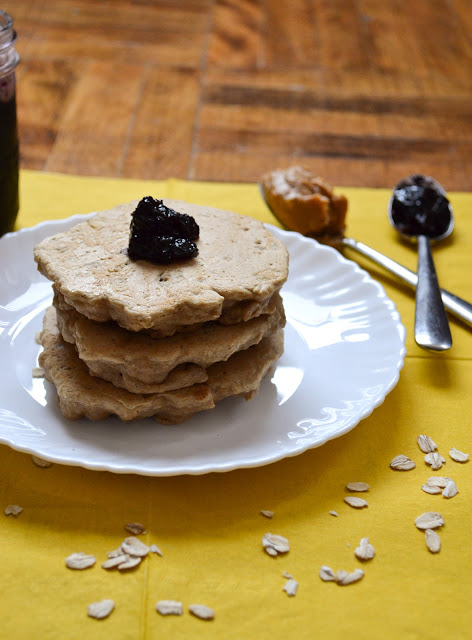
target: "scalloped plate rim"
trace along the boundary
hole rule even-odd
[[[357,414],[354,420],[326,436],[289,451],[285,450],[251,459],[230,462],[193,464],[186,467],[182,464],[164,469],[143,465],[137,466],[125,461],[121,462],[80,459],[62,454],[58,455],[48,449],[22,444],[1,434],[2,425],[0,421],[0,442],[17,451],[37,456],[54,463],[82,467],[90,470],[105,471],[121,474],[136,474],[148,476],[198,475],[213,472],[225,472],[245,468],[255,468],[273,463],[288,457],[294,457],[310,449],[319,447],[331,440],[346,434],[358,425],[360,421],[371,415],[376,408],[380,406],[398,382],[406,353],[405,342],[406,332],[394,302],[388,298],[381,284],[377,282],[354,262],[347,259],[331,247],[325,246],[296,232],[286,231],[266,222],[265,226],[283,241],[299,243],[309,249],[335,256],[339,263],[376,288],[382,303],[389,309],[393,329],[397,331],[401,346],[396,355],[396,361],[392,366],[391,379],[377,399]],[[22,237],[40,235],[34,243],[49,235],[48,230],[59,232],[91,217],[94,213],[77,214],[65,219],[43,221],[32,227],[27,227],[4,235],[0,240],[0,245]]]

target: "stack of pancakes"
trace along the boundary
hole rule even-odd
[[[284,310],[279,292],[288,275],[288,255],[284,246],[258,221],[230,212],[165,199],[164,205],[194,217],[200,228],[197,257],[163,266],[143,260],[132,261],[127,254],[131,216],[137,203],[129,203],[97,214],[67,231],[45,239],[35,249],[34,255],[40,271],[53,282],[54,302],[45,314],[41,340],[40,363],[48,380],[56,386],[61,412],[68,418],[102,419],[113,413],[124,421],[153,416],[161,423],[178,423],[230,396],[239,395],[249,400],[258,390],[260,382],[283,351]]]

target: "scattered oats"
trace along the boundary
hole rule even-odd
[[[178,601],[168,600],[161,600],[156,603],[155,607],[157,612],[164,616],[171,615],[183,615],[183,607],[182,603]]]
[[[355,549],[354,554],[355,552],[356,557],[362,560],[369,560],[373,558],[375,554],[375,550],[372,544],[370,544],[368,538],[362,538],[360,541],[359,546]]]
[[[120,547],[107,553],[107,557],[110,558],[115,558],[121,555],[123,555],[123,552]]]
[[[18,505],[13,505],[13,504],[7,506],[4,511],[5,515],[7,516],[11,515],[16,516],[20,514],[23,510],[23,508]]]
[[[132,536],[128,537],[122,542],[121,547],[122,552],[126,553],[131,556],[136,557],[144,557],[148,554],[150,550],[149,546],[145,545],[142,541],[135,537]]]
[[[427,548],[429,549],[431,553],[439,553],[441,545],[441,541],[439,536],[434,530],[430,529],[425,529],[425,540]]]
[[[338,516],[338,513],[336,511],[332,510],[328,512],[330,513],[329,514],[336,517]]]
[[[437,446],[435,442],[431,438],[426,435],[419,435],[417,438],[417,442],[420,449],[423,453],[433,452],[437,450]]]
[[[205,605],[199,604],[189,605],[189,610],[191,614],[201,619],[206,620],[210,620],[214,619],[214,611],[209,607]]]
[[[45,372],[43,368],[38,366],[37,366],[32,369],[32,377],[35,378],[44,378],[45,376]]]
[[[130,556],[126,554],[122,554],[114,557],[109,558],[108,560],[103,563],[102,563],[101,567],[104,569],[110,569],[115,568],[122,564],[126,562],[130,559]]]
[[[445,498],[451,498],[458,494],[458,489],[456,484],[453,480],[449,480],[445,488],[443,489],[442,494]]]
[[[435,487],[444,488],[447,484],[451,478],[447,477],[437,476],[431,476],[427,481],[427,485],[431,487]]]
[[[88,605],[88,616],[97,619],[103,619],[109,616],[114,609],[114,601],[109,599],[104,599],[104,600],[92,603],[93,604]]]
[[[269,519],[272,519],[274,515],[274,512],[269,510],[260,510],[260,514]]]
[[[121,563],[122,564],[117,565],[118,570],[121,570],[119,571],[130,569],[135,567],[140,564],[142,560],[142,556],[138,556],[130,557],[128,555],[128,559]]]
[[[421,487],[423,491],[427,493],[432,495],[441,493],[441,488],[438,486],[426,484],[423,484]]]
[[[344,570],[339,570],[336,575],[336,583],[342,586],[350,584],[354,582],[358,581],[363,578],[365,572],[361,569],[356,569],[351,573]]]
[[[43,468],[47,468],[52,466],[52,463],[39,457],[32,455],[31,459],[34,464],[39,467]]]
[[[125,529],[134,535],[138,535],[147,533],[147,531],[143,525],[139,523],[135,522],[131,523],[126,523],[124,527]]]
[[[349,549],[350,547],[350,543],[348,542],[347,541],[346,545]]]
[[[290,578],[286,583],[283,588],[282,590],[286,592],[288,596],[292,597],[296,595],[298,587],[298,582],[292,578]]]
[[[76,570],[83,570],[93,566],[95,564],[96,560],[95,556],[81,552],[77,552],[79,553],[74,553],[67,557],[65,563],[68,568]]]
[[[425,455],[424,458],[425,463],[430,465],[433,470],[439,470],[446,461],[444,457],[437,452],[430,452]]]
[[[454,461],[462,463],[467,461],[469,458],[469,454],[460,451],[454,447],[450,449],[449,454],[450,456]]]
[[[364,492],[369,490],[370,489],[370,485],[366,483],[362,482],[351,482],[347,484],[346,489],[350,491],[357,492]]]
[[[293,577],[289,572],[285,571],[284,571],[282,575],[284,578],[288,579],[292,579]]]
[[[437,512],[426,512],[418,516],[415,520],[415,524],[417,528],[422,530],[439,528],[444,525],[444,520],[441,514]]]
[[[39,331],[35,333],[35,340],[36,344],[41,344],[41,331]]]
[[[348,505],[354,508],[360,509],[368,506],[368,502],[363,499],[353,496],[347,496],[343,499]]]
[[[390,467],[395,470],[410,470],[416,467],[415,462],[408,457],[402,454],[398,454],[390,463]]]
[[[320,569],[319,575],[322,580],[325,581],[336,581],[336,576],[331,568],[327,566],[323,565]]]
[[[266,533],[263,537],[262,542],[263,547],[266,552],[273,557],[279,554],[287,553],[290,549],[289,545],[289,541],[284,537],[279,535],[270,533]]]
[[[156,544],[151,544],[149,548],[149,552],[154,553],[162,557],[163,556],[163,552],[160,549]]]

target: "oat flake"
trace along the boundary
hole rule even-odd
[[[395,470],[410,470],[416,467],[415,462],[408,457],[402,454],[398,454],[390,463],[390,467]]]
[[[441,541],[439,536],[434,530],[430,529],[425,529],[425,542],[427,547],[431,553],[439,553],[441,545]]]
[[[4,511],[5,515],[7,516],[11,515],[16,516],[20,514],[23,510],[24,509],[20,506],[11,504],[13,505],[7,505],[7,506]]]
[[[370,544],[368,538],[361,538],[359,545],[354,552],[357,558],[361,560],[369,560],[373,558],[375,554],[375,550],[372,544]]]
[[[88,607],[88,616],[97,619],[103,619],[107,617],[111,614],[114,609],[114,601],[109,599],[104,599],[104,600],[92,603]]]
[[[163,556],[163,552],[160,549],[156,544],[151,544],[149,548],[149,552],[154,553],[162,557]]]
[[[138,535],[147,533],[147,531],[143,525],[139,523],[135,522],[130,522],[132,523],[126,523],[124,527],[125,529],[134,535]]]
[[[458,494],[458,489],[456,484],[453,480],[449,480],[442,492],[442,495],[446,498],[451,498]]]
[[[161,600],[156,603],[155,607],[157,612],[164,616],[171,615],[183,615],[183,606],[181,602],[172,600]]]
[[[422,530],[439,528],[444,525],[444,520],[441,514],[437,512],[426,512],[418,516],[415,520],[415,524],[417,528]]]
[[[338,515],[338,513],[336,511],[332,510],[328,512],[330,513],[329,514],[335,517],[339,516]]]
[[[430,485],[426,483],[421,486],[422,490],[427,493],[432,495],[441,493],[441,489],[439,486],[435,485]]]
[[[145,557],[149,552],[149,547],[136,537],[131,536],[126,538],[121,544],[121,548],[123,552],[131,556],[138,557]]]
[[[336,575],[336,583],[342,586],[350,584],[358,581],[363,578],[365,572],[361,569],[356,569],[351,573],[344,570],[339,570]]]
[[[457,462],[463,463],[467,461],[469,458],[469,454],[460,451],[454,447],[450,449],[449,454],[452,459]]]
[[[214,619],[214,611],[209,607],[205,605],[197,604],[189,605],[189,610],[191,614],[201,619],[206,620],[210,620]]]
[[[432,470],[439,470],[446,461],[444,457],[437,452],[429,452],[424,457],[424,461],[431,466]]]
[[[290,549],[288,540],[284,537],[276,534],[269,533],[265,534],[262,540],[262,544],[265,551],[270,555],[274,557],[279,554],[287,553]]]
[[[67,557],[65,563],[68,568],[75,570],[83,570],[93,566],[95,564],[96,560],[95,556],[81,552],[77,552],[79,553],[74,553]]]
[[[260,510],[260,514],[265,517],[269,519],[272,519],[274,515],[274,512],[269,510]]]
[[[110,569],[115,568],[124,563],[127,562],[130,558],[131,557],[126,554],[121,554],[123,555],[119,555],[111,557],[103,563],[101,564],[102,568],[107,570]]]
[[[360,509],[368,506],[368,503],[364,499],[353,496],[347,496],[343,499],[348,505],[354,508]]]
[[[38,366],[37,366],[32,369],[32,377],[35,378],[44,378],[45,376],[45,372],[43,368]]]
[[[364,482],[350,482],[346,485],[346,489],[349,491],[358,492],[365,492],[369,490],[370,489],[370,485]]]
[[[417,442],[419,447],[423,453],[433,452],[437,450],[437,446],[435,442],[431,438],[426,435],[419,435],[417,438]]]
[[[286,583],[283,588],[283,592],[284,590],[286,592],[288,596],[292,597],[296,595],[298,587],[298,582],[292,578],[290,578]]]
[[[121,563],[117,565],[118,570],[121,571],[130,569],[135,567],[140,564],[142,560],[142,556],[133,556],[135,557],[130,557]]]
[[[336,581],[336,576],[331,568],[327,566],[323,565],[320,569],[319,575],[322,580],[325,581]]]
[[[427,485],[432,487],[436,487],[443,488],[445,487],[451,478],[447,477],[437,476],[431,476],[427,481]]]
[[[31,458],[33,463],[37,466],[41,468],[48,468],[52,466],[52,463],[39,457],[32,455]]]

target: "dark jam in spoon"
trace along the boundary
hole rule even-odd
[[[435,181],[423,175],[414,175],[397,184],[393,194],[391,209],[391,220],[400,233],[410,236],[424,235],[430,238],[436,238],[442,236],[449,228],[451,221],[451,214],[447,197],[443,194]]]

